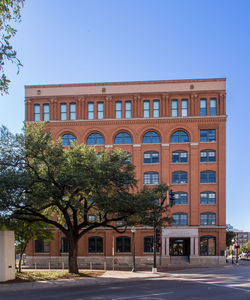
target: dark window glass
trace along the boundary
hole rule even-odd
[[[76,103],[70,103],[70,120],[76,120]]]
[[[188,133],[186,133],[183,131],[177,131],[173,133],[171,137],[171,143],[184,143],[189,142],[189,138],[187,134]]]
[[[178,100],[172,100],[171,103],[171,116],[173,117],[177,117],[178,115]]]
[[[43,120],[45,121],[49,121],[50,119],[50,117],[49,104],[43,104]]]
[[[173,172],[172,175],[172,184],[187,184],[188,180],[187,176],[187,172],[179,171],[175,172]]]
[[[209,192],[204,192],[200,193],[200,204],[216,204],[216,194],[215,192],[211,192],[207,191]]]
[[[176,151],[172,153],[172,162],[175,163],[187,163],[188,161],[188,155],[187,151]]]
[[[213,98],[215,99],[210,99],[210,115],[213,116],[217,115],[217,99]]]
[[[90,134],[87,139],[87,145],[104,145],[104,139],[102,135],[98,133],[92,133],[94,134]]]
[[[206,116],[207,114],[207,99],[200,99],[200,116]]]
[[[125,118],[131,118],[132,116],[132,108],[131,101],[126,101],[125,104]]]
[[[104,117],[104,103],[102,102],[98,102],[97,107],[97,118],[99,119],[103,119]]]
[[[200,152],[200,162],[216,162],[216,151],[212,150],[204,150]]]
[[[61,240],[61,253],[69,253],[69,239],[67,237],[63,237]]]
[[[88,240],[88,252],[91,253],[103,253],[103,238],[96,236],[92,237],[89,237]]]
[[[143,100],[143,114],[144,118],[149,118],[150,116],[150,102],[149,100],[145,100],[144,102]]]
[[[118,119],[122,118],[122,102],[121,101],[117,101],[115,105],[116,111],[116,118]]]
[[[200,224],[203,225],[216,225],[216,214],[214,213],[202,213],[200,216]]]
[[[174,195],[175,195],[175,199],[174,203],[177,205],[184,205],[188,204],[188,194],[185,192],[175,192]]]
[[[65,146],[70,146],[75,140],[76,142],[76,137],[74,135],[70,134],[67,134],[63,135],[61,139],[62,139],[62,145]]]
[[[200,255],[203,256],[215,256],[216,254],[216,238],[214,237],[209,236],[205,236],[200,238]]]
[[[204,171],[200,173],[200,183],[216,183],[216,172],[214,171]]]
[[[210,129],[208,130],[200,130],[200,142],[215,142],[216,140],[216,130],[214,129]]]
[[[63,120],[67,120],[67,104],[65,103],[61,103],[60,106],[60,119]]]
[[[122,237],[117,237],[116,240],[116,252],[118,253],[122,253],[131,252],[131,241],[130,237],[124,236],[120,236]]]
[[[88,221],[89,223],[93,223],[97,221],[97,219],[96,214],[89,214],[88,217]]]
[[[34,121],[40,121],[40,105],[39,104],[35,104],[34,107]]]
[[[93,102],[89,102],[88,105],[88,118],[89,120],[93,120],[94,118],[94,103]]]
[[[130,135],[129,134],[125,132],[120,132],[122,133],[117,134],[114,141],[114,144],[132,144],[132,140]]]
[[[38,253],[49,253],[50,251],[50,244],[48,240],[35,240],[35,252]]]
[[[153,236],[146,236],[148,237],[144,237],[144,252],[152,253],[153,251]]]
[[[149,131],[151,132],[147,132],[143,137],[143,141],[142,142],[143,144],[150,143],[160,143],[160,136],[158,135],[159,134],[153,131]]]
[[[159,153],[155,151],[147,151],[149,152],[145,152],[144,155],[144,163],[147,164],[152,164],[159,163]]]
[[[160,101],[158,100],[154,100],[153,103],[153,117],[156,118],[160,117]]]
[[[188,225],[188,218],[187,214],[183,213],[177,213],[172,215],[173,219],[173,223],[171,223],[175,226],[184,226]]]
[[[183,117],[187,117],[188,115],[188,100],[184,99],[182,100],[181,101],[181,116]]]
[[[145,185],[150,184],[159,184],[159,174],[156,172],[146,172],[148,173],[144,173],[144,183]]]

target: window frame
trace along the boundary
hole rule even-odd
[[[200,225],[203,226],[216,226],[216,213],[208,212],[204,212],[200,214]],[[202,218],[202,217],[206,217],[207,218]]]
[[[69,110],[70,120],[76,120],[76,104],[75,102],[71,102],[69,105],[69,108],[70,112]]]
[[[177,205],[188,205],[188,194],[187,192],[177,191],[178,192],[174,192],[175,198],[174,204]],[[185,196],[185,200],[182,199],[181,198],[180,195],[184,195],[185,193],[186,198]],[[178,200],[177,202],[178,197],[179,195],[179,199],[180,199],[182,200]]]
[[[202,191],[204,192],[200,192],[200,205],[216,205],[216,192],[210,191]],[[210,197],[210,195],[215,195],[215,197]],[[202,195],[206,195],[206,197],[202,197]],[[212,201],[208,200],[210,199],[215,199]]]
[[[212,143],[216,142],[216,129],[200,129],[200,143]],[[203,135],[201,134],[204,133]]]
[[[121,119],[122,117],[122,101],[116,101],[115,104],[115,118],[117,119]],[[120,110],[118,106],[120,105]]]
[[[176,172],[172,172],[172,183],[173,185],[177,185],[188,184],[188,172],[184,171],[174,171]],[[174,176],[178,176],[178,182],[175,182],[174,180]],[[186,180],[185,182],[181,182],[184,180],[181,180],[182,176],[185,176]]]
[[[181,116],[184,117],[188,117],[188,99],[182,99],[181,102]]]
[[[200,116],[207,116],[207,98],[201,98],[200,101]],[[206,104],[203,106],[202,103]]]
[[[69,239],[66,237],[62,237],[61,240],[61,246],[60,253],[69,253],[70,248]]]
[[[159,164],[159,152],[157,151],[145,151],[143,154],[143,163],[146,164]],[[158,156],[157,162],[154,162],[153,159],[153,154],[157,154],[158,155],[157,158]],[[145,162],[145,154],[148,155],[150,155],[149,160],[150,160],[149,162]]]
[[[175,164],[183,164],[188,163],[188,151],[182,150],[175,150],[177,151],[173,151],[172,154],[172,163]],[[181,154],[186,154],[186,161],[181,161]],[[175,154],[179,154],[178,159],[178,161],[174,161],[173,156]]]
[[[94,107],[94,102],[88,102],[88,107],[87,105],[88,109],[88,120],[94,120],[95,116],[94,115],[95,108]]]
[[[43,103],[43,120],[45,121],[49,121],[50,119],[50,107],[49,103],[45,103],[44,105]],[[46,110],[45,107],[46,108],[48,108],[47,112]]]
[[[158,99],[154,99],[153,102],[153,118],[159,118],[160,116],[160,100]],[[154,106],[156,105],[157,107]]]
[[[200,153],[200,162],[203,163],[215,163],[216,161],[216,150],[208,149],[203,149],[205,150],[201,150]],[[215,157],[215,160],[209,160],[209,157]],[[213,156],[209,155],[209,153],[214,153],[215,155]],[[204,158],[205,156],[206,160],[202,160],[202,158]],[[204,156],[202,156],[202,154],[207,154]]]
[[[67,147],[73,145],[71,144],[77,140],[75,136],[74,135],[70,133],[67,133],[61,136],[62,144],[63,147]],[[67,140],[70,142],[66,144],[63,142],[65,141]]]
[[[45,239],[38,239],[36,240],[35,241],[35,253],[47,254],[50,253],[50,241]],[[42,243],[39,246],[41,247],[41,251],[40,251],[37,249],[38,247],[37,243]]]
[[[143,118],[150,118],[150,100],[144,100],[143,103]]]
[[[155,185],[159,184],[159,173],[154,171],[150,171],[148,172],[144,172],[143,180],[143,184],[146,185]],[[155,180],[156,178],[154,176],[158,177],[157,178],[157,181]],[[147,177],[149,178],[146,178]]]
[[[177,213],[172,214],[173,221],[172,225],[175,226],[188,226],[188,214],[186,213],[181,212],[177,212]],[[175,223],[176,220],[174,218],[175,215],[177,217],[178,215],[178,223]],[[182,217],[184,217],[185,215],[185,223],[183,222]]]
[[[171,102],[171,117],[178,117],[178,100],[176,99],[172,99]],[[175,104],[177,105],[174,105]]]
[[[210,98],[210,100],[209,105],[210,103],[209,110],[210,116],[216,116],[217,114],[217,98]],[[211,105],[214,100],[215,102],[215,106],[213,106]]]
[[[116,247],[115,246],[116,250],[116,253],[131,253],[131,238],[128,236],[118,236],[115,241]],[[118,243],[119,239],[121,242],[120,242],[121,244],[121,252],[118,248],[118,246],[120,246]],[[127,244],[126,246],[126,240],[128,243],[129,241],[129,246],[127,250],[126,247],[128,246]]]
[[[100,120],[104,119],[104,102],[101,101],[97,103],[97,119]]]
[[[90,146],[99,145],[103,145],[105,144],[103,135],[98,132],[94,132],[90,134],[89,134],[86,141],[86,145]],[[103,142],[104,143],[97,143],[98,138],[99,139],[102,138]],[[89,143],[89,139],[93,140],[91,139],[93,139],[95,143]]]
[[[128,101],[125,101],[125,118],[129,119],[132,118],[132,102],[130,100],[126,100]]]
[[[34,120],[35,122],[39,122],[41,119],[41,111],[40,104],[34,104],[33,108],[34,110]],[[39,109],[38,110],[38,111],[35,110]]]
[[[126,132],[120,132],[117,134],[116,135],[114,139],[114,144],[117,145],[131,145],[132,143],[132,138],[130,134]],[[128,143],[126,142],[125,144],[125,139],[130,139],[130,142]],[[121,139],[121,143],[116,141],[118,140],[116,139]],[[121,137],[117,137],[120,135],[121,135]],[[123,136],[126,135],[127,135],[127,137]]]
[[[216,256],[216,237],[212,236],[201,236],[200,239],[200,256]],[[204,239],[210,240],[208,239],[213,239],[214,245],[214,249],[213,254],[209,254],[209,241],[207,241],[207,248],[206,252],[204,251],[202,251],[202,240],[206,240]]]
[[[161,142],[161,138],[159,134],[157,132],[153,131],[150,131],[146,132],[143,136],[142,140],[142,144],[160,144]],[[159,141],[155,142],[154,143],[154,139],[158,139],[157,140],[159,139]],[[145,142],[145,139],[149,139],[149,142]]]
[[[216,171],[208,170],[204,170],[206,171],[201,171],[200,174],[200,184],[216,184]],[[212,179],[215,178],[215,180]],[[205,177],[206,174],[206,179]],[[204,180],[205,179],[207,180]]]
[[[60,120],[62,121],[66,121],[67,119],[67,103],[60,103]],[[64,110],[63,108],[65,108],[65,112]]]
[[[171,144],[180,144],[187,143],[191,142],[189,140],[189,135],[183,130],[177,130],[173,132],[170,139]],[[187,139],[187,141],[184,140]],[[177,142],[176,140],[177,138]]]
[[[88,253],[92,253],[90,254],[97,253],[104,253],[103,250],[103,237],[97,236],[90,236],[92,237],[88,237]],[[91,250],[91,246],[95,246],[93,248],[95,249]],[[91,245],[91,243],[92,241],[94,245]],[[99,242],[100,244],[97,243]],[[100,247],[99,249],[97,248]],[[100,246],[101,244],[101,248]]]

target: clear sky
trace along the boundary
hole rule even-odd
[[[0,123],[6,125],[12,132],[19,132],[23,126],[24,114],[24,85],[37,84],[75,83],[94,82],[187,79],[226,77],[227,82],[227,222],[237,228],[250,231],[250,0],[212,0],[208,1],[196,0],[80,0],[26,0],[22,15],[22,22],[17,26],[18,32],[14,41],[14,45],[24,66],[17,76],[15,66],[8,65],[8,75],[11,80],[9,95],[0,97]]]

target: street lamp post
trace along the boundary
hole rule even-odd
[[[135,230],[136,232],[135,226],[132,226],[131,230],[132,234],[132,246],[133,244],[132,248],[133,246],[132,253],[133,257],[132,268],[132,272],[136,272],[135,261]]]
[[[238,232],[236,235],[236,263],[238,266],[238,248],[239,250],[238,241]]]

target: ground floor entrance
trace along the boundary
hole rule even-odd
[[[190,256],[190,238],[170,238],[170,247],[169,251],[171,256]]]

